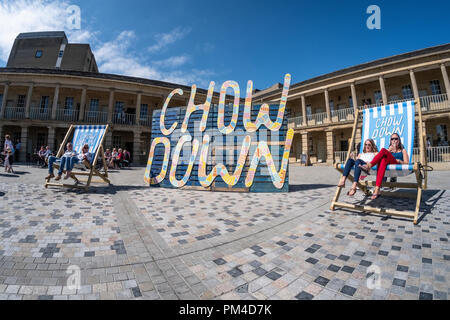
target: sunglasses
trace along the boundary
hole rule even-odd
[[[391,141],[395,141],[400,139],[399,138],[391,138]]]

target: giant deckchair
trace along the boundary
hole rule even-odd
[[[404,165],[388,165],[386,172],[385,177],[399,177],[414,174],[416,178],[416,183],[396,182],[383,182],[382,187],[416,189],[417,191],[413,196],[416,201],[416,206],[414,211],[402,211],[385,208],[378,208],[369,206],[339,202],[339,199],[342,187],[337,187],[336,192],[331,204],[332,212],[337,207],[403,217],[413,218],[414,224],[417,224],[422,194],[422,190],[426,189],[427,185],[427,173],[424,167],[426,167],[425,136],[423,130],[422,116],[420,102],[412,100],[404,102],[367,109],[363,110],[363,115],[361,147],[360,152],[364,149],[364,141],[370,138],[374,140],[379,150],[383,148],[388,148],[390,143],[390,135],[395,132],[400,135],[404,147],[408,152],[410,164]],[[347,157],[345,163],[338,163],[334,166],[339,172],[343,173],[346,161],[349,159],[355,140],[355,136],[360,119],[359,114],[362,111],[356,110],[353,131]],[[418,126],[419,132],[418,139],[420,154],[420,162],[412,163],[413,153],[415,122],[415,106],[418,114]],[[357,181],[358,186],[366,195],[370,195],[371,191],[367,188],[376,186],[375,181]],[[411,197],[411,193],[397,192],[384,192],[383,190],[382,195],[398,197]],[[374,166],[370,171],[370,175],[376,175],[378,167]],[[351,172],[348,178],[352,183],[355,180]]]
[[[79,154],[84,144],[89,144],[89,151],[93,156],[91,162],[85,161],[79,165],[84,165],[87,169],[87,171],[72,171],[70,177],[75,180],[75,184],[54,183],[50,183],[50,179],[46,180],[45,187],[52,186],[72,188],[83,188],[87,190],[92,182],[106,183],[110,184],[108,177],[108,170],[104,155],[103,143],[109,126],[107,125],[77,125],[79,126],[71,125],[60,147],[56,157],[59,158],[64,154],[65,147],[72,133],[73,133],[73,141],[72,139],[73,149]],[[104,173],[102,173],[95,167],[99,156],[101,157],[104,169]],[[54,165],[54,169],[59,169],[60,161],[59,159]],[[86,179],[80,179],[76,176],[83,176],[88,178]],[[92,180],[94,176],[98,177],[102,180]],[[85,185],[80,185],[79,182],[85,182]]]

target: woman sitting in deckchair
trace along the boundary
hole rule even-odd
[[[80,153],[75,156],[71,157],[67,164],[67,170],[66,175],[64,179],[68,179],[70,176],[71,172],[76,164],[77,164],[84,161],[91,162],[92,158],[92,154],[89,151],[89,145],[85,144],[82,149]]]
[[[69,169],[69,164],[71,160],[72,157],[76,157],[77,156],[77,152],[73,149],[73,144],[69,142],[66,146],[66,151],[62,157],[60,159],[60,163],[57,177],[55,179],[56,181],[60,180],[65,166]],[[55,177],[54,175],[54,171],[53,167],[54,163],[58,160],[58,158],[54,156],[50,156],[48,159],[48,176],[44,179],[48,180]],[[65,179],[69,178],[67,174]]]
[[[361,169],[360,165],[363,165],[373,160],[376,155],[378,151],[374,141],[371,139],[367,139],[364,144],[363,153],[360,153],[355,161],[354,159],[350,158],[347,162],[344,169],[343,175],[339,183],[338,187],[345,187],[345,183],[348,176],[350,172],[353,167],[355,168],[354,173],[354,181],[350,190],[346,195],[353,196],[356,192],[357,186],[357,182],[359,181],[361,174]]]
[[[403,147],[400,136],[396,133],[393,133],[390,138],[390,145],[388,150],[383,148],[372,161],[360,166],[362,170],[368,172],[374,166],[378,166],[377,170],[376,187],[374,191],[372,196],[372,200],[374,200],[381,196],[380,190],[383,180],[386,171],[387,165],[396,164],[409,164],[409,157],[407,152],[405,148]]]

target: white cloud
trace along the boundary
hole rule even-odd
[[[187,63],[190,59],[188,55],[183,55],[179,56],[176,56],[170,57],[166,59],[157,61],[154,61],[153,64],[160,67],[169,68],[173,68],[181,66]]]
[[[202,88],[208,88],[210,81],[216,74],[213,70],[201,70],[194,69],[187,71],[175,71],[163,74],[163,81],[187,85],[195,84]],[[219,90],[216,87],[215,90]]]
[[[108,73],[117,73],[131,76],[155,79],[160,78],[161,74],[155,69],[140,62],[138,57],[131,51],[132,44],[136,39],[136,34],[132,31],[122,31],[116,39],[102,44],[95,48],[94,49],[94,53],[101,72]]]
[[[155,38],[158,42],[154,45],[149,47],[148,50],[151,53],[159,51],[171,44],[183,38],[188,34],[190,33],[191,29],[189,28],[184,28],[178,27],[168,33],[156,34]]]
[[[72,4],[65,0],[19,0],[15,1],[3,0],[0,3],[0,61],[6,62],[15,39],[19,33],[26,32],[49,31],[65,31],[70,42],[90,44],[95,55],[100,72],[134,76],[188,85],[195,83],[201,86],[206,86],[210,83],[204,78],[214,76],[213,72],[209,70],[187,70],[163,71],[167,68],[178,68],[186,64],[190,59],[189,55],[184,54],[171,57],[151,63],[135,52],[137,37],[134,31],[128,30],[122,32],[114,39],[107,41],[100,41],[100,32],[92,30],[89,26],[84,24],[83,11],[81,7],[82,24],[80,30],[71,30],[66,23],[69,15],[66,10]],[[155,37],[157,43],[147,49],[150,54],[161,51],[171,44],[183,38],[190,33],[191,29],[178,27],[170,32],[159,34]]]
[[[166,67],[173,68],[181,66],[190,59],[187,55],[176,56],[163,60],[154,62],[150,65],[141,60],[140,58],[132,49],[137,38],[133,31],[123,31],[116,39],[102,44],[93,49],[101,72],[108,73],[114,73],[145,78],[169,82],[186,85],[190,85],[194,83],[200,86],[205,87],[209,85],[207,78],[214,76],[214,72],[210,70],[196,70],[198,69],[187,70],[163,71]]]
[[[88,30],[70,30],[66,25],[68,15],[65,10],[71,5],[67,1],[29,0],[22,0],[12,1],[6,0],[0,2],[0,59],[6,62],[15,39],[19,33],[28,32],[65,30],[69,38],[78,42],[87,42],[92,40],[94,34]]]

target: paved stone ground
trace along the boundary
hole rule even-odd
[[[149,188],[143,184],[143,168],[111,172],[113,187],[93,187],[89,193],[56,189],[44,189],[43,184],[46,170],[25,166],[16,166],[16,175],[0,173],[0,299],[342,299],[447,299],[450,293],[449,208],[450,172],[433,172],[430,176],[430,189],[425,193],[420,223],[415,227],[411,221],[343,210],[328,211],[339,175],[332,168],[324,167],[305,168],[294,165],[290,168],[290,194],[211,193],[198,191]],[[382,197],[373,204],[380,206],[394,206],[400,209],[415,206],[412,200]],[[81,269],[81,288],[70,290],[68,285],[73,265]],[[359,192],[354,199],[342,198],[346,201],[369,202]],[[367,281],[379,275],[377,286],[368,286]]]

